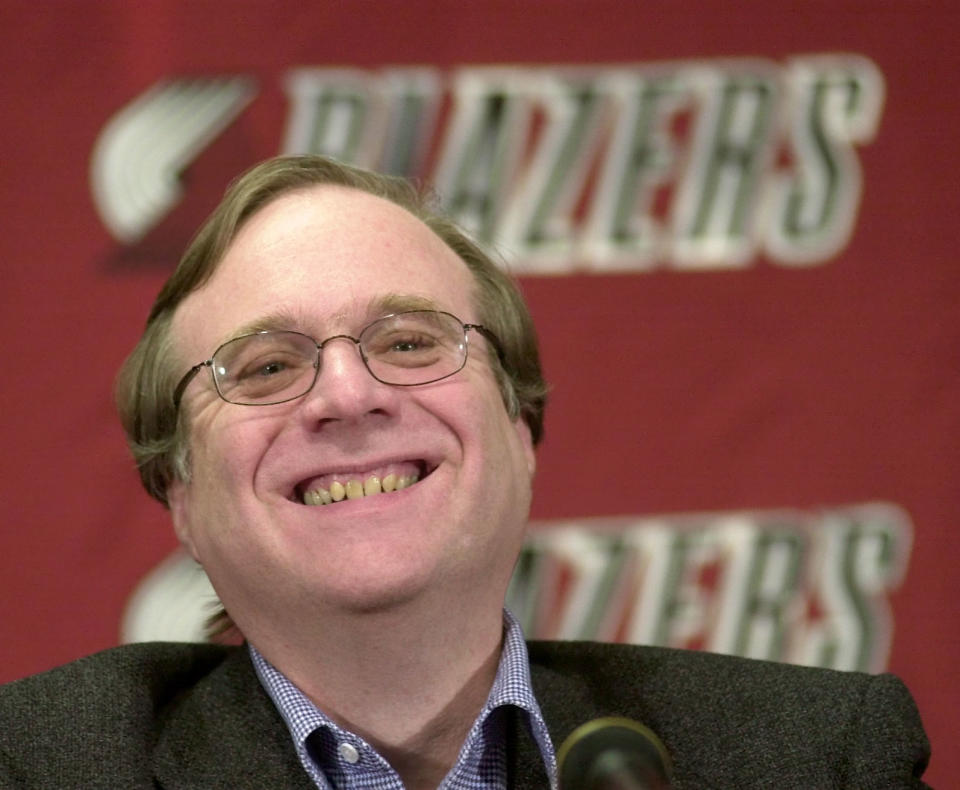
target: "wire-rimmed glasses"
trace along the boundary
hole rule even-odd
[[[393,386],[412,386],[432,383],[454,375],[466,365],[468,350],[467,332],[472,330],[481,334],[492,344],[502,364],[503,354],[501,344],[493,332],[478,324],[464,323],[451,313],[429,310],[403,311],[380,318],[367,325],[356,337],[344,334],[333,335],[320,342],[305,334],[291,330],[268,330],[246,334],[229,340],[216,349],[211,358],[193,366],[178,383],[173,396],[174,407],[178,409],[186,387],[203,367],[210,368],[215,388],[222,400],[239,405],[269,405],[283,403],[303,396],[312,389],[320,372],[322,351],[327,344],[336,339],[346,339],[355,344],[368,371],[378,381]]]

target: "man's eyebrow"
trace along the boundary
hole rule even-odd
[[[236,328],[226,337],[222,338],[221,345],[233,339],[246,335],[266,331],[288,330],[301,331],[304,326],[304,316],[290,310],[281,308],[257,318]],[[435,301],[427,297],[411,294],[390,293],[373,299],[368,303],[366,320],[371,321],[390,314],[415,310],[436,310],[440,309]],[[341,320],[343,315],[337,314],[330,320]]]
[[[292,329],[303,323],[292,311],[281,309],[259,317],[250,322],[240,326],[230,333],[228,337],[224,338],[223,342],[228,342],[232,339],[246,335],[264,331],[287,330]]]
[[[394,313],[416,310],[439,310],[437,303],[428,297],[411,294],[390,293],[371,300],[368,308],[368,312],[371,318],[375,318]]]

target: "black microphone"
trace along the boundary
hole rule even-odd
[[[558,753],[559,790],[670,790],[672,779],[672,766],[668,752],[656,734],[640,723],[626,718],[608,717],[593,720],[578,727],[564,741]]]

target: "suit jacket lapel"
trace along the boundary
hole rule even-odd
[[[531,655],[531,683],[556,751],[565,738],[580,724],[604,714],[596,709],[595,702],[581,681],[574,676],[557,672],[537,661],[535,655]],[[508,724],[508,753],[509,779],[508,786],[517,790],[545,790],[549,785],[539,748],[528,728],[525,715],[515,711]]]
[[[215,787],[237,790],[271,787],[299,790],[316,790],[298,760],[288,730],[260,684],[245,649],[237,649],[215,670],[181,698],[172,702],[159,722],[157,742],[153,758],[153,770],[159,786],[167,790],[210,790]]]

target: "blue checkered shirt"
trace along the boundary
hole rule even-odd
[[[504,609],[504,641],[497,673],[487,699],[462,746],[456,763],[437,790],[500,790],[506,787],[506,707],[515,706],[526,719],[543,758],[551,788],[556,788],[556,760],[552,743],[531,685],[527,650],[520,626],[510,613]],[[401,778],[382,756],[362,738],[338,726],[321,711],[294,685],[259,653],[253,645],[248,646],[258,677],[289,729],[300,762],[317,787],[323,790],[404,790]]]

